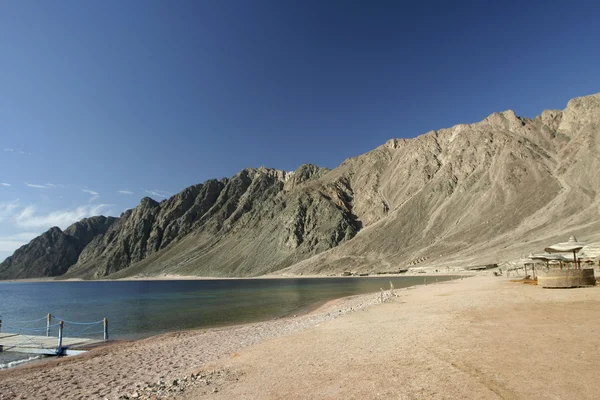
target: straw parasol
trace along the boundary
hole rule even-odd
[[[590,243],[582,248],[582,249],[579,253],[579,259],[592,264],[598,262],[600,259],[600,243]]]
[[[515,262],[516,265],[520,265],[522,264],[524,266],[525,276],[527,276],[527,265],[529,264],[533,266],[534,266],[534,262],[529,257],[525,257],[520,259]]]
[[[571,261],[565,257],[561,254],[541,253],[539,254],[531,254],[527,257],[532,260],[536,260],[545,261],[546,263],[546,267],[549,268],[549,262],[552,261],[557,261],[561,262],[566,261],[566,262]],[[561,267],[562,269],[562,264]]]
[[[587,243],[578,242],[574,236],[571,236],[567,242],[563,242],[555,244],[546,248],[545,251],[551,253],[556,253],[573,252],[573,256],[574,264],[577,265],[577,258],[576,253],[584,247]]]

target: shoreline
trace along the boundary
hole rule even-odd
[[[600,287],[565,290],[551,290],[510,281],[518,278],[481,274],[471,278],[396,289],[396,296],[379,305],[380,292],[331,300],[305,315],[227,327],[173,332],[131,342],[112,343],[80,356],[49,360],[0,372],[0,391],[7,400],[24,396],[30,399],[47,398],[76,399],[85,397],[108,399],[128,398],[149,399],[259,398],[266,399],[295,398],[307,399],[322,398],[469,398],[486,399],[509,398],[566,398],[595,399],[595,386],[579,384],[595,380],[595,372],[600,365],[596,350],[600,345],[600,337],[588,333],[600,330],[600,321],[595,317],[600,311]]]
[[[284,315],[272,318],[242,323],[226,323],[219,325],[204,327],[198,327],[186,329],[181,329],[155,334],[148,336],[132,335],[127,338],[111,340],[106,343],[98,343],[92,348],[96,349],[116,343],[127,342],[134,342],[171,334],[195,332],[210,330],[219,330],[232,328],[236,328],[275,321],[286,321],[298,317],[309,316],[327,311],[338,304],[342,304],[347,301],[360,299],[365,300],[375,296],[379,299],[380,291],[345,296],[324,301],[320,301],[290,312]],[[405,287],[395,288],[395,291],[409,290],[423,285],[422,283]],[[51,361],[56,360],[56,358],[50,356],[40,361]],[[439,282],[432,282],[431,285],[453,281],[451,279]],[[460,279],[474,276],[471,275],[467,276],[461,276]],[[99,280],[102,282],[110,282],[113,280]],[[458,275],[437,275],[440,276],[460,276]],[[394,277],[402,277],[408,275],[397,275]],[[245,279],[243,278],[225,278],[228,279]],[[389,288],[383,292],[389,293]],[[360,278],[358,277],[343,277],[346,278]],[[206,278],[201,280],[210,280],[210,278]],[[328,278],[339,278],[337,277],[325,277]],[[250,279],[261,279],[259,278],[247,278]],[[95,282],[93,281],[81,281],[84,282]],[[79,282],[82,280],[77,280],[74,282]],[[66,281],[56,281],[60,283]],[[374,303],[369,303],[370,307]],[[123,280],[114,280],[118,282]]]
[[[131,362],[130,356],[123,359],[122,352],[136,352],[140,350],[145,353],[151,348],[160,348],[159,353],[164,353],[164,347],[170,344],[176,345],[180,342],[195,343],[204,357],[203,364],[214,362],[235,354],[250,346],[272,339],[289,335],[310,329],[321,324],[341,317],[348,314],[366,310],[380,303],[380,292],[346,296],[315,305],[305,312],[270,320],[202,329],[180,330],[138,339],[112,341],[94,348],[82,355],[67,357],[40,359],[11,368],[0,370],[0,393],[13,393],[17,396],[16,388],[25,386],[27,382],[51,375],[50,371],[56,371],[59,375],[66,366],[71,377],[79,371],[89,370],[89,365],[98,364],[99,359],[106,358],[116,359]],[[144,374],[134,381],[122,382],[119,391],[100,382],[93,382],[105,390],[92,391],[93,395],[99,394],[103,398],[116,399],[125,394],[151,388],[159,381],[170,382],[190,375],[201,366],[192,367],[185,375],[173,373],[183,367],[174,362],[173,353],[161,356],[159,365],[152,368],[153,377]],[[76,399],[86,395],[78,392],[71,393],[61,392],[56,396],[66,399]],[[49,395],[43,395],[38,386],[25,395],[29,398],[42,398]],[[413,289],[420,285],[394,289],[398,292]],[[453,281],[444,281],[437,284],[449,283]],[[120,367],[115,365],[115,372]],[[152,354],[158,353],[153,349]]]
[[[377,274],[362,276],[355,275],[351,276],[335,275],[337,276],[323,275],[267,275],[251,277],[216,277],[185,275],[174,275],[168,274],[156,276],[138,276],[114,279],[92,279],[88,280],[79,278],[61,279],[57,277],[30,278],[16,279],[0,280],[0,283],[14,283],[77,282],[127,282],[131,281],[135,282],[144,281],[176,281],[185,280],[192,281],[196,280],[200,281],[213,280],[250,280],[273,279],[327,279],[342,278],[347,279],[368,278],[389,278],[407,277],[448,276],[461,276],[465,277],[485,274],[485,271],[454,270],[456,271],[432,272],[421,273],[417,272],[410,272],[394,274]]]

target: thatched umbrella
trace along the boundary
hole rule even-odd
[[[579,260],[586,262],[593,265],[600,262],[600,243],[590,243],[582,248],[578,255],[579,255]]]
[[[552,261],[558,261],[562,263],[563,261],[570,261],[564,257],[564,256],[560,254],[542,253],[540,254],[530,254],[528,258],[532,260],[536,260],[545,261],[546,263],[546,267],[549,268],[549,262]],[[561,270],[562,268],[562,264],[561,265]]]
[[[578,258],[580,262],[582,262],[586,263],[590,265],[594,265],[599,262],[600,258],[600,257],[594,256],[587,253],[583,251],[581,251]]]
[[[532,260],[532,255],[530,252],[530,255],[528,257],[520,259],[518,263],[522,263],[524,267],[524,272],[526,278],[527,276],[527,266],[529,263],[532,267],[533,279],[535,279],[535,262],[533,258]]]
[[[522,258],[515,261],[513,261],[514,267],[515,265],[514,270],[517,274],[521,264],[522,265],[525,267],[525,275],[527,275],[526,272],[527,272],[526,268],[527,264],[533,264],[532,260],[529,260],[531,259],[524,257],[526,258]],[[509,270],[507,267],[507,271]]]
[[[551,253],[556,253],[573,252],[574,265],[578,266],[577,262],[577,258],[576,253],[583,248],[586,244],[578,241],[574,236],[571,236],[567,242],[563,242],[555,244],[546,248],[545,251]]]

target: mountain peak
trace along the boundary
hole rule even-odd
[[[600,108],[600,93],[593,94],[574,98],[569,101],[565,110],[583,111],[585,110],[589,111],[590,110],[596,110]]]
[[[143,207],[153,207],[151,208],[157,207],[159,206],[159,202],[147,196],[145,196],[140,200],[140,204],[139,205]]]

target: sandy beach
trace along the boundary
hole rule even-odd
[[[597,399],[596,372],[599,366],[600,333],[600,287],[554,291],[512,282],[505,278],[487,275],[397,291],[398,295],[379,305],[379,294],[352,297],[331,302],[307,315],[233,327],[172,333],[133,342],[113,343],[80,356],[47,361],[0,372],[0,399],[59,399],[178,398],[186,399],[211,398],[277,399],[282,398],[329,399],[346,398],[367,399],[372,398],[433,399],[460,398],[488,399],[549,398]]]

